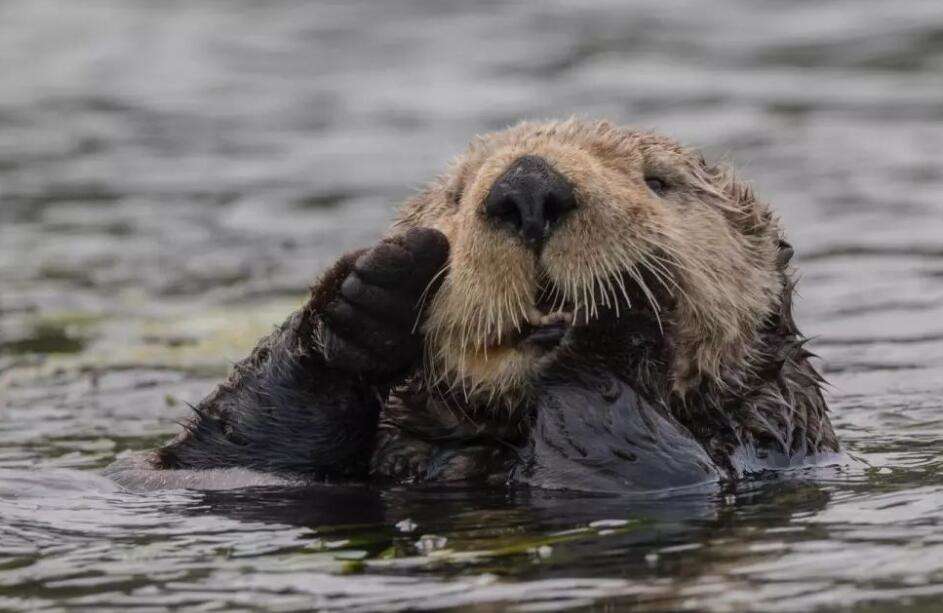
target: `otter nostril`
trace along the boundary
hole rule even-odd
[[[493,185],[485,202],[484,213],[489,217],[510,226],[533,248],[539,247],[567,212],[577,207],[574,189],[568,180],[550,166],[543,158],[530,155],[517,159]]]
[[[490,217],[508,224],[515,230],[519,230],[522,225],[521,213],[520,212],[521,207],[517,201],[514,194],[500,194],[495,198],[490,198],[486,204],[486,212]]]
[[[576,202],[575,195],[571,186],[567,184],[565,185],[556,186],[546,194],[544,208],[546,221],[552,226],[556,225],[561,218],[568,212],[576,208]]]

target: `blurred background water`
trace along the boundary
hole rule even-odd
[[[0,609],[193,608],[235,610],[439,608],[544,610],[569,607],[659,610],[941,610],[943,596],[943,5],[936,1],[577,2],[423,1],[266,2],[1,0],[0,22]],[[574,115],[604,117],[667,133],[738,165],[786,220],[801,272],[799,317],[827,376],[834,422],[847,449],[863,463],[842,470],[745,483],[718,494],[635,500],[530,492],[431,489],[125,493],[95,472],[119,455],[156,446],[237,359],[298,304],[315,274],[342,250],[373,242],[391,217],[392,207],[430,178],[474,135],[524,119]]]

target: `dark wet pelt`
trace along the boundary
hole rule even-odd
[[[233,610],[440,608],[544,610],[562,607],[717,610],[939,610],[943,603],[943,8],[936,2],[596,2],[592,3],[420,2],[61,2],[7,0],[0,10],[0,609],[152,609],[178,607]],[[847,451],[859,461],[840,469],[802,471],[715,492],[629,499],[505,490],[361,489],[125,493],[97,472],[123,453],[154,447],[252,344],[297,305],[312,277],[341,250],[372,242],[391,216],[391,207],[439,169],[473,135],[527,117],[596,115],[658,129],[736,163],[782,214],[796,248],[801,277],[799,319],[827,376],[834,422]]]

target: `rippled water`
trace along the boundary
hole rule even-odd
[[[612,605],[642,609],[793,610],[839,607],[930,611],[943,607],[943,11],[938,2],[670,2],[518,3],[496,2],[174,2],[6,0],[0,3],[0,601],[1,609],[173,607],[236,609],[517,607],[521,610]],[[792,474],[776,480],[745,483],[722,493],[641,500],[502,490],[414,489],[126,493],[96,472],[119,455],[155,446],[249,346],[296,305],[314,274],[344,248],[371,242],[389,219],[391,206],[436,172],[474,134],[528,118],[575,114],[607,117],[664,131],[738,164],[786,219],[802,273],[799,316],[828,377],[834,422],[846,449],[862,462],[837,471]]]

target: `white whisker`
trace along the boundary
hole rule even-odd
[[[633,267],[627,271],[642,291],[653,310],[660,332],[663,336],[664,331],[660,315],[660,307],[644,280],[635,267]]]
[[[447,273],[450,267],[450,262],[447,262],[438,272],[434,274],[421,293],[420,298],[417,304],[417,316],[412,327],[412,334],[417,331],[426,300],[430,290],[440,277]]]

